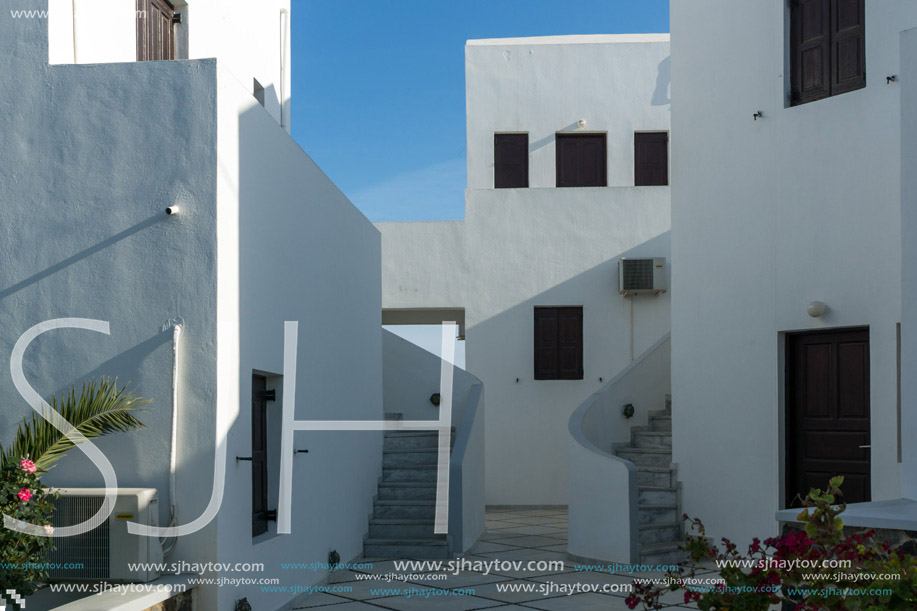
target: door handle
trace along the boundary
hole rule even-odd
[[[857,446],[861,449],[867,449],[871,448],[871,445],[859,445],[861,446]]]

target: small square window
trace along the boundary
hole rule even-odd
[[[668,132],[642,132],[634,134],[635,156],[635,186],[663,186],[668,185]]]
[[[607,186],[607,150],[605,134],[557,134],[556,135],[556,187],[584,187]]]
[[[583,369],[583,308],[578,305],[565,307],[534,307],[534,379],[539,380],[582,380],[584,376]]]

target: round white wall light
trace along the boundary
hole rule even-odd
[[[814,318],[822,317],[826,311],[827,307],[825,303],[820,301],[814,301],[809,303],[806,309],[808,315]]]
[[[585,119],[579,119],[577,123],[578,127],[582,128],[586,127],[587,123]]]

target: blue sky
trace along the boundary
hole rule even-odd
[[[450,220],[463,218],[465,173],[464,44],[466,39],[574,34],[669,32],[667,0],[293,0],[292,18],[293,137],[370,220]]]

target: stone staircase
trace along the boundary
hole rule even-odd
[[[364,558],[444,559],[450,557],[446,534],[434,534],[435,503],[436,495],[438,433],[434,431],[387,431],[384,436],[383,455],[383,472],[369,525],[368,537],[364,541]],[[453,443],[455,434],[454,428],[452,433]]]
[[[632,427],[630,443],[614,443],[613,454],[633,463],[638,469],[638,487],[640,560],[642,564],[665,564],[674,563],[685,559],[685,553],[678,549],[684,540],[676,473],[675,469],[671,467],[672,454],[671,395],[666,395],[665,409],[650,412],[648,425]]]

